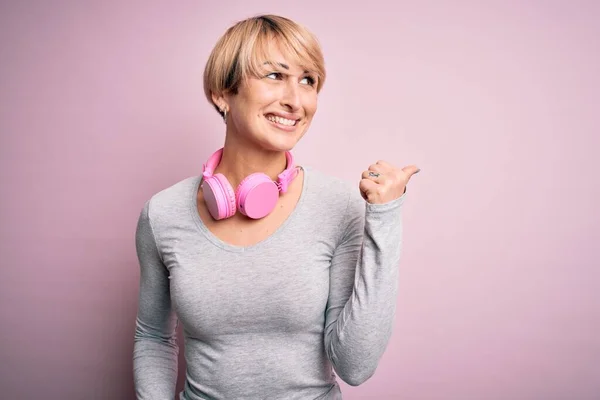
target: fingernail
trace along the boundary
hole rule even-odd
[[[420,168],[418,169],[417,170],[415,173],[418,173],[422,170]]]

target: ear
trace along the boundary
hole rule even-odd
[[[224,112],[221,110],[229,110],[229,105],[224,95],[222,94],[217,94],[213,92],[212,91],[211,96],[214,105],[218,112],[222,114]]]

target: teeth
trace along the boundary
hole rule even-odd
[[[271,121],[284,125],[289,126],[294,126],[296,122],[295,120],[291,120],[280,117],[278,116],[270,115],[266,117]]]

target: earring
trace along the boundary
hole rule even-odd
[[[228,109],[224,108],[221,110],[223,114],[223,119],[226,124],[227,122],[227,110]]]

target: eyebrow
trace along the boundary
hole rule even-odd
[[[269,61],[267,61],[263,64],[265,65],[269,64],[270,65],[276,64],[287,70],[289,70],[289,66],[287,64],[279,62],[274,63]],[[315,73],[312,71],[306,70],[305,69],[303,73]]]

